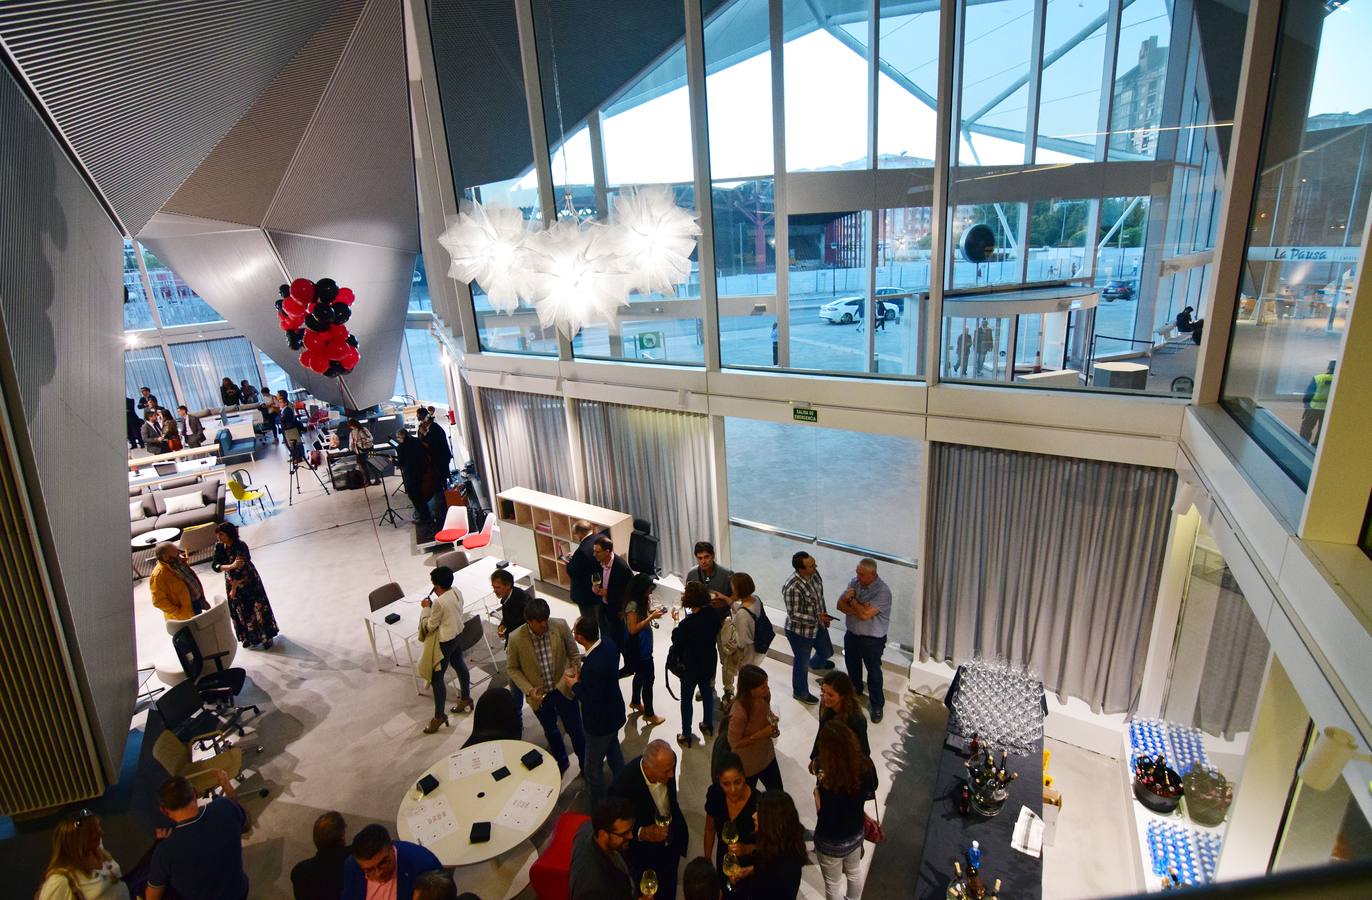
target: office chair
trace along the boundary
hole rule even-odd
[[[169,688],[154,704],[167,730],[185,743],[194,743],[203,748],[210,746],[218,752],[223,749],[223,723],[214,711],[206,708],[199,691],[193,681],[186,679]]]
[[[658,570],[659,543],[657,538],[651,535],[651,523],[644,519],[635,518],[633,522],[633,530],[630,537],[627,558],[628,564],[634,572],[657,576]]]
[[[202,700],[213,708],[216,714],[223,720],[222,729],[236,728],[241,736],[246,733],[241,723],[241,717],[250,709],[260,717],[260,709],[257,705],[234,706],[233,702],[242,690],[246,680],[246,670],[239,668],[223,668],[221,659],[227,653],[216,653],[207,658],[214,660],[218,670],[211,672],[205,672],[206,658],[201,652],[190,629],[184,626],[172,636],[173,646],[181,662],[189,683],[198,691]]]
[[[264,497],[272,500],[273,506],[275,501],[270,495],[269,489],[264,485],[262,490],[250,489],[237,476],[247,474],[245,470],[238,470],[228,480],[227,485],[237,504],[237,508],[241,510],[244,504],[256,502],[264,515],[267,513]]]
[[[469,565],[469,560],[467,554],[463,551],[459,550],[455,550],[438,555],[435,559],[436,566],[446,566],[455,572],[459,571]]]
[[[468,534],[460,540],[464,550],[476,550],[488,546],[491,542],[495,516],[486,512],[482,527],[479,532]]]
[[[369,593],[369,601],[370,611],[374,612],[383,607],[404,597],[404,590],[396,582],[389,582],[374,590]]]

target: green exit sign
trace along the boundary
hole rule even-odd
[[[793,408],[793,419],[797,421],[816,423],[818,419],[817,410],[808,408]]]

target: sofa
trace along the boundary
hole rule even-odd
[[[207,478],[202,481],[197,474],[178,478],[136,493],[130,488],[131,518],[131,538],[155,529],[174,527],[183,529],[194,525],[223,522],[225,515],[226,493],[225,483],[222,477]],[[200,503],[197,508],[180,512],[167,512],[166,500],[183,495],[199,495]],[[134,518],[132,514],[133,501],[139,501],[141,516]]]

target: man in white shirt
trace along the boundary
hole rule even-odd
[[[426,597],[421,603],[424,610],[419,620],[425,630],[437,630],[440,650],[440,662],[430,677],[435,706],[435,715],[423,732],[430,735],[448,722],[444,709],[446,699],[445,673],[450,663],[458,673],[461,695],[459,702],[450,711],[456,714],[472,710],[470,695],[470,675],[462,654],[459,640],[464,624],[462,596],[453,588],[454,574],[450,567],[440,566],[430,571],[434,597]]]

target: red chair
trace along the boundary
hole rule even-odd
[[[578,829],[590,819],[587,815],[568,811],[559,817],[552,837],[547,846],[530,868],[529,873],[530,884],[539,900],[569,900],[569,872],[572,843]]]
[[[487,513],[481,529],[478,533],[468,534],[461,541],[463,548],[470,551],[486,547],[491,542],[495,517],[492,513]]]
[[[446,512],[442,528],[434,534],[434,542],[453,544],[463,540],[468,535],[467,510],[465,506],[449,506]]]

